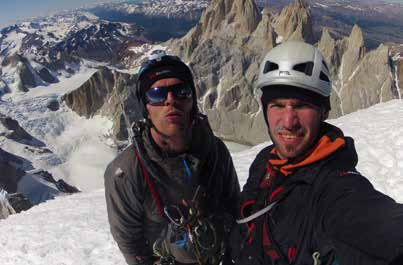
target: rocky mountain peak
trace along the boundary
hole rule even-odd
[[[215,31],[219,28],[221,24],[225,19],[227,15],[230,11],[232,6],[233,1],[225,0],[213,0],[207,8],[202,15],[199,23],[197,26],[201,27],[201,35],[203,35],[207,38]]]
[[[274,21],[274,27],[276,31],[280,38],[279,42],[290,39],[303,40],[310,43],[314,42],[313,30],[311,17],[308,4],[305,0],[296,0],[281,11],[277,16]]]
[[[268,8],[265,8],[262,13],[262,18],[260,22],[253,33],[249,41],[249,48],[255,51],[261,51],[260,58],[264,58],[263,57],[267,51],[274,47],[276,38],[277,36],[271,23],[272,14]],[[255,70],[258,72],[258,69]]]
[[[110,118],[113,122],[113,135],[115,139],[123,140],[127,138],[127,131],[122,116],[122,104],[125,105],[124,101],[131,96],[131,90],[135,83],[135,75],[112,70],[106,67],[101,67],[98,71],[93,74],[90,79],[75,90],[63,96],[62,99],[71,109],[80,115],[89,118],[97,114],[99,114]]]
[[[216,32],[223,25],[236,24],[236,28],[242,32],[248,33],[252,33],[257,26],[261,18],[260,12],[253,0],[213,0],[202,15],[199,23],[201,27],[201,34],[204,39],[208,38]]]
[[[205,10],[196,26],[189,31],[186,35],[175,44],[170,44],[169,46],[173,47],[173,53],[178,54],[185,60],[189,61],[192,53],[199,44],[214,37],[219,34],[221,38],[225,35],[229,36],[231,35],[233,39],[238,37],[249,36],[257,27],[261,19],[261,13],[253,0],[212,0],[209,6]]]
[[[335,41],[331,36],[328,28],[324,27],[322,33],[321,38],[319,42],[319,46],[324,47],[329,47],[334,46],[334,43]],[[323,50],[321,51],[325,53]]]
[[[261,19],[261,15],[259,10],[253,0],[235,0],[233,3],[232,8],[229,15],[227,19],[228,23],[237,23],[236,28],[244,33],[251,33],[255,30]]]
[[[345,41],[345,51],[343,54],[341,65],[343,71],[341,73],[340,78],[343,85],[346,81],[351,79],[351,75],[355,72],[356,68],[364,57],[366,52],[364,42],[363,34],[361,29],[356,24],[352,29],[350,36],[344,39]]]
[[[327,63],[331,65],[335,65],[334,57],[336,42],[331,36],[328,28],[324,28],[322,32],[322,35],[320,40],[318,44],[318,47],[322,52],[324,56]]]
[[[358,25],[354,25],[352,29],[351,33],[348,39],[349,41],[349,48],[358,48],[365,47],[364,43],[364,39],[363,34],[361,29]]]

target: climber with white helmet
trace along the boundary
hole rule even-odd
[[[326,122],[330,108],[330,98],[332,87],[329,71],[321,52],[315,47],[307,43],[295,41],[287,41],[270,50],[265,57],[260,69],[256,87],[262,91],[261,100],[267,129],[273,144],[263,149],[257,156],[250,167],[249,176],[242,192],[238,223],[233,229],[231,235],[231,256],[233,264],[255,264],[336,265],[403,264],[403,206],[374,188],[369,181],[356,170],[358,159],[352,138],[345,136],[339,128]]]

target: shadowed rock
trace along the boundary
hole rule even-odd
[[[98,114],[108,117],[113,120],[113,137],[118,140],[123,140],[127,139],[127,131],[122,112],[122,101],[125,108],[131,108],[126,105],[134,103],[129,98],[131,95],[131,90],[135,83],[135,75],[123,73],[103,67],[98,71],[87,81],[77,89],[63,96],[62,99],[70,108],[79,114],[88,118]]]
[[[0,148],[0,184],[8,193],[13,193],[17,191],[17,184],[21,178],[21,177],[25,175],[25,169],[33,169],[30,161],[7,152]]]
[[[21,127],[17,121],[0,113],[0,122],[7,130],[8,131],[1,133],[0,131],[0,135],[4,136],[9,139],[13,140],[20,143],[35,147],[44,147],[45,143],[32,136],[28,133]]]

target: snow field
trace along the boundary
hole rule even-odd
[[[109,225],[106,216],[106,210],[103,191],[84,193],[63,197],[44,203],[18,215],[14,215],[0,222],[0,230],[2,235],[0,239],[0,245],[4,251],[0,255],[1,264],[20,264],[41,265],[45,264],[62,265],[71,265],[84,264],[88,265],[125,264],[123,257],[120,253],[109,231]]]

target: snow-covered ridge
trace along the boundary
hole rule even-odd
[[[109,63],[113,61],[119,62],[118,56],[123,44],[130,41],[136,44],[141,44],[147,41],[143,33],[143,29],[133,24],[105,21],[87,12],[81,11],[70,11],[43,18],[38,18],[2,29],[0,34],[0,63],[2,67],[0,74],[0,96],[6,92],[26,91],[30,88],[57,82],[60,77],[68,77],[77,72],[84,63],[83,59]]]
[[[388,3],[387,1],[369,0],[315,0],[310,1],[311,6],[324,8],[339,7],[352,10],[364,12],[368,11],[372,11],[383,12],[383,9],[389,7],[398,7],[402,5],[402,3],[394,2],[396,3]]]
[[[93,36],[94,38],[101,31],[108,27],[116,31],[114,32],[104,32],[103,35],[110,34],[119,34],[122,36],[130,35],[133,26],[126,23],[116,23],[103,20],[90,13],[81,11],[73,11],[60,13],[52,16],[34,19],[28,22],[24,22],[8,27],[2,29],[0,37],[0,56],[3,57],[11,55],[17,52],[28,57],[33,57],[37,55],[45,55],[43,51],[47,49],[42,46],[46,45],[48,49],[67,39],[74,42],[74,36],[81,32],[85,34],[78,36],[84,41],[90,41],[86,38]],[[84,31],[91,31],[87,33]]]
[[[48,17],[38,18],[1,29],[0,42],[0,52],[1,56],[7,56],[17,52],[30,55],[35,54],[39,47],[35,45],[35,41],[42,45],[44,44],[49,45],[55,44],[68,36],[80,30],[100,22],[100,19],[91,14],[86,12],[76,11],[78,12],[65,12],[53,15]],[[32,37],[30,43],[27,43],[31,35]]]
[[[210,0],[147,0],[143,1],[133,1],[121,3],[111,3],[102,5],[102,7],[121,12],[125,14],[143,14],[147,16],[162,16],[170,18],[177,18],[177,17],[193,19],[197,18],[210,2]]]

